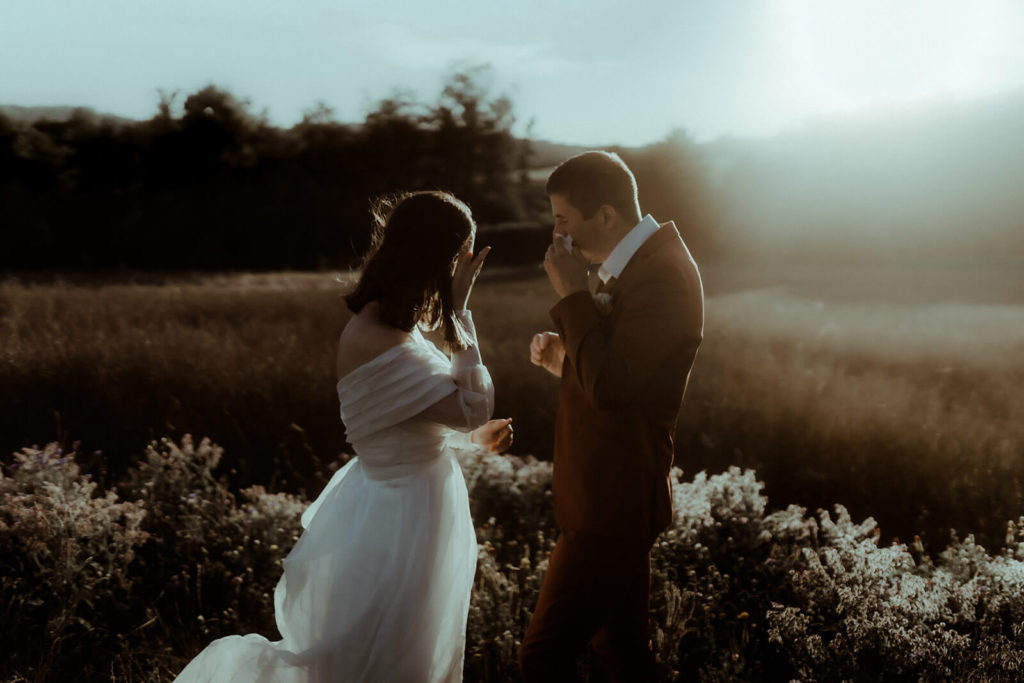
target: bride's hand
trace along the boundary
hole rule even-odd
[[[452,281],[452,300],[457,310],[468,309],[468,302],[474,283],[482,268],[484,261],[491,250],[489,246],[484,248],[474,256],[472,252],[468,250],[459,255]]]
[[[502,453],[510,447],[513,441],[512,418],[490,420],[470,433],[471,441],[495,453]]]

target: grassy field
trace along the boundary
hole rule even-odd
[[[710,298],[706,344],[693,375],[689,403],[681,418],[679,452],[683,467],[716,471],[726,464],[754,467],[766,481],[768,497],[778,504],[792,500],[813,508],[843,501],[856,517],[874,515],[885,535],[903,537],[922,531],[934,547],[948,541],[947,528],[975,533],[991,547],[1002,544],[1006,522],[1022,512],[1021,468],[1024,463],[1024,382],[1024,311],[1020,271],[990,272],[962,270],[959,287],[953,286],[957,273],[943,267],[910,272],[791,272],[779,278],[785,285],[736,290]]]
[[[814,508],[843,502],[855,518],[875,516],[887,537],[922,534],[928,547],[943,548],[951,526],[995,548],[1003,542],[1006,521],[1024,514],[1024,269],[1014,264],[983,268],[955,264],[854,269],[816,267],[708,266],[704,270],[707,299],[706,332],[677,432],[677,463],[691,476],[702,468],[714,473],[733,465],[756,468],[773,508],[794,502]],[[208,436],[227,449],[222,470],[235,487],[259,482],[274,490],[316,492],[330,472],[329,465],[345,449],[334,390],[334,343],[347,318],[341,295],[346,277],[329,274],[147,276],[138,282],[41,279],[0,283],[0,435],[9,450],[56,439],[82,442],[80,452],[95,452],[81,463],[100,480],[116,481],[148,439],[187,433]],[[518,453],[549,459],[557,381],[527,362],[530,335],[549,326],[547,310],[555,298],[539,271],[490,270],[479,283],[473,306],[484,355],[497,385],[497,414],[515,418]]]

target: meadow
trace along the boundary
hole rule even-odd
[[[1024,512],[1024,303],[1024,275],[1020,266],[914,265],[857,267],[734,265],[705,266],[707,326],[676,435],[677,463],[687,474],[723,472],[732,465],[754,469],[765,483],[771,507],[796,503],[813,509],[843,502],[856,517],[874,516],[887,538],[921,536],[926,544],[941,550],[953,529],[998,548],[1007,522]],[[256,484],[278,491],[315,495],[346,450],[333,387],[334,343],[348,316],[342,299],[350,274],[278,273],[138,277],[137,281],[41,278],[0,283],[0,435],[10,449],[52,441],[78,445],[80,465],[102,485],[115,483],[150,440],[189,433],[210,437],[227,451],[221,475],[235,489]],[[555,298],[539,270],[491,268],[478,285],[473,304],[483,352],[497,385],[497,415],[514,417],[517,441],[511,452],[549,460],[557,381],[529,364],[527,346],[533,332],[550,328],[547,310]]]
[[[707,328],[676,433],[675,522],[653,549],[654,648],[670,680],[1017,680],[1024,668],[1024,505],[1020,496],[1024,433],[1018,409],[1024,402],[1024,280],[1018,267],[914,266],[862,269],[734,264],[706,266]],[[8,635],[0,680],[13,682],[96,678],[168,682],[192,655],[218,635],[256,631],[275,638],[271,595],[282,559],[299,533],[298,515],[348,453],[333,388],[334,341],[348,317],[341,299],[351,274],[276,273],[109,278],[39,277],[0,283],[0,435],[16,453],[0,467],[0,544],[11,551],[0,557],[0,624]],[[497,414],[515,419],[517,442],[511,455],[461,454],[480,546],[467,638],[466,681],[515,681],[517,645],[530,616],[555,534],[550,507],[550,447],[557,381],[527,362],[528,339],[547,325],[553,295],[538,270],[491,268],[478,283],[473,306],[484,356],[497,383]]]

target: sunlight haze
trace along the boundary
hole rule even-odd
[[[534,120],[533,137],[577,144],[646,144],[681,129],[700,142],[727,136],[762,136],[802,125],[806,120],[923,100],[966,99],[1024,87],[1024,5],[1008,0],[865,2],[793,0],[682,3],[663,0],[635,5],[609,0],[563,2],[554,7],[532,0],[514,4],[453,0],[424,4],[387,1],[363,3],[322,0],[143,3],[120,0],[70,1],[5,0],[0,6],[0,105],[81,106],[140,120],[155,114],[159,90],[187,95],[210,83],[229,89],[276,125],[289,127],[320,100],[342,121],[360,121],[376,102],[400,88],[428,101],[458,65],[492,64],[494,92],[507,92],[515,106],[518,135]]]

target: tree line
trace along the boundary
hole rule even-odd
[[[64,269],[322,269],[354,265],[366,247],[370,232],[369,204],[374,197],[401,190],[436,188],[449,190],[469,203],[481,225],[508,226],[492,235],[502,243],[505,262],[534,259],[551,221],[541,182],[530,180],[531,142],[513,135],[514,107],[509,97],[492,95],[484,83],[485,67],[475,67],[449,76],[435,102],[426,105],[401,92],[379,101],[360,124],[339,124],[328,107],[318,103],[292,128],[273,127],[246,102],[213,84],[185,97],[179,113],[174,112],[176,96],[162,92],[155,115],[146,121],[117,120],[78,108],[65,120],[22,121],[0,114],[0,267],[19,270]],[[681,174],[698,178],[695,168],[673,168],[683,138],[671,139],[633,155],[638,177],[649,176],[652,163],[668,170],[663,179],[640,183],[641,190],[665,205],[661,184]]]
[[[77,110],[65,121],[20,122],[0,115],[0,260],[5,268],[164,269],[236,268],[320,268],[346,265],[364,249],[369,232],[368,199],[394,190],[433,187],[449,189],[470,203],[480,221],[510,221],[525,216],[515,176],[527,157],[526,143],[512,137],[513,111],[508,98],[490,96],[470,71],[452,76],[434,106],[423,107],[400,95],[381,101],[361,125],[338,124],[324,106],[315,107],[292,129],[275,128],[227,91],[211,85],[185,98],[180,116],[172,114],[173,96],[163,94],[154,117],[134,123],[101,118],[86,110]]]

